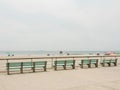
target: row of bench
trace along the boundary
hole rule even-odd
[[[88,66],[90,69],[93,63],[97,68],[98,66],[98,59],[90,59],[88,60],[81,60],[81,64],[80,65],[82,69],[84,65],[88,65]],[[99,63],[103,66],[105,66],[107,63],[109,67],[110,66],[113,64],[115,65],[113,66],[117,66],[117,59],[111,59],[109,60],[104,60],[101,62]]]
[[[15,70],[20,70],[20,73],[23,73],[24,69],[29,69],[30,68],[34,73],[35,71],[35,70],[39,68],[43,68],[44,70],[45,71],[46,71],[47,65],[47,61],[36,61],[34,62],[10,62],[6,64],[7,68],[7,73],[9,76],[10,72],[10,71],[14,70],[17,71]],[[75,70],[75,60],[57,60],[55,61],[54,62],[54,70],[57,70],[57,67],[62,66],[64,70],[65,69],[66,69],[67,66],[71,66],[73,70],[74,68]],[[92,65],[95,65],[95,67],[98,67],[98,59],[85,59],[80,61],[82,62],[79,64],[81,67],[82,68],[85,66],[83,65],[88,65],[88,68],[91,68]],[[117,64],[117,59],[112,59],[108,60],[104,60],[101,62],[100,62],[102,66],[105,66],[107,63],[109,67],[110,66],[113,64],[115,67]]]

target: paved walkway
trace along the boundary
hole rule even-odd
[[[75,70],[69,70],[51,71],[46,72],[30,73],[23,74],[5,75],[0,75],[0,90],[120,90],[120,66],[116,66],[118,67],[102,67],[98,68],[84,69],[78,68]]]

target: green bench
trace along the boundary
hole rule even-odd
[[[35,72],[35,68],[33,64],[33,62],[22,62],[22,71],[24,71],[24,69],[29,69],[29,68],[34,72]]]
[[[16,71],[20,70],[20,73],[23,73],[24,69],[29,69],[30,68],[34,73],[35,71],[35,69],[38,68],[44,68],[44,71],[46,71],[47,61],[38,61],[34,62],[10,62],[6,64],[7,70],[7,74],[9,75],[11,70],[12,72],[13,70]]]
[[[8,76],[10,73],[10,71],[18,71],[19,70],[21,74],[22,72],[22,63],[20,62],[9,62],[11,63],[6,63],[7,71]]]
[[[58,61],[54,61],[54,69],[57,70],[57,66],[63,66],[64,70],[65,68],[65,60],[60,60]]]
[[[66,66],[72,66],[72,69],[75,69],[75,60],[66,60]]]
[[[75,60],[57,60],[59,61],[54,61],[54,68],[56,71],[58,66],[63,66],[64,69],[66,69],[66,66],[72,66],[72,69],[75,69]]]
[[[84,65],[88,65],[89,68],[90,66],[90,60],[88,59],[89,60],[85,59],[83,61],[82,59],[80,65],[82,69]]]
[[[111,59],[107,60],[109,59],[104,59],[101,63],[101,64],[103,67],[107,64],[109,65],[107,66],[112,66],[113,63],[115,67],[116,65],[117,67],[117,59]]]
[[[43,68],[44,70],[45,71],[46,71],[47,63],[47,61],[35,61],[37,62],[33,62],[34,67],[34,71],[35,73],[35,69],[38,68]]]
[[[114,64],[114,66],[117,66],[117,59],[111,59],[111,64],[109,65]]]
[[[98,59],[90,59],[90,68],[92,64],[96,66],[94,67],[98,67]]]
[[[98,67],[98,59],[85,59],[81,60],[81,61],[80,65],[82,69],[84,66],[85,65],[87,65],[89,69],[90,68],[92,67],[92,64],[96,66],[94,67]]]

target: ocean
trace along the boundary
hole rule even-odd
[[[39,55],[61,55],[59,54],[66,55],[93,55],[98,54],[98,53],[103,55],[104,54],[109,51],[45,51],[41,50],[39,51],[0,51],[0,56],[18,56],[22,55],[20,56],[25,55],[25,56],[28,55],[26,56]],[[113,52],[120,53],[120,51],[115,51]]]

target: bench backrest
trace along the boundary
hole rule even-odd
[[[33,63],[35,63],[35,65],[46,65],[47,62],[45,61],[37,61]]]
[[[11,62],[6,64],[8,65],[9,64],[9,67],[20,67],[21,66],[21,62]]]
[[[82,62],[80,63],[85,64],[90,64],[90,60],[89,59],[85,59],[80,61]]]
[[[65,60],[61,60],[53,62],[56,63],[58,65],[64,65],[65,64]]]
[[[75,60],[66,60],[66,65],[71,65],[75,64]]]
[[[72,63],[70,64],[74,63],[74,60],[66,60],[66,63]]]
[[[23,62],[23,66],[33,66],[33,62]]]
[[[111,59],[111,63],[116,63],[117,61],[117,59]]]
[[[98,63],[98,59],[90,59],[90,62],[93,63]]]
[[[110,63],[112,61],[110,60],[103,60],[104,63]]]

